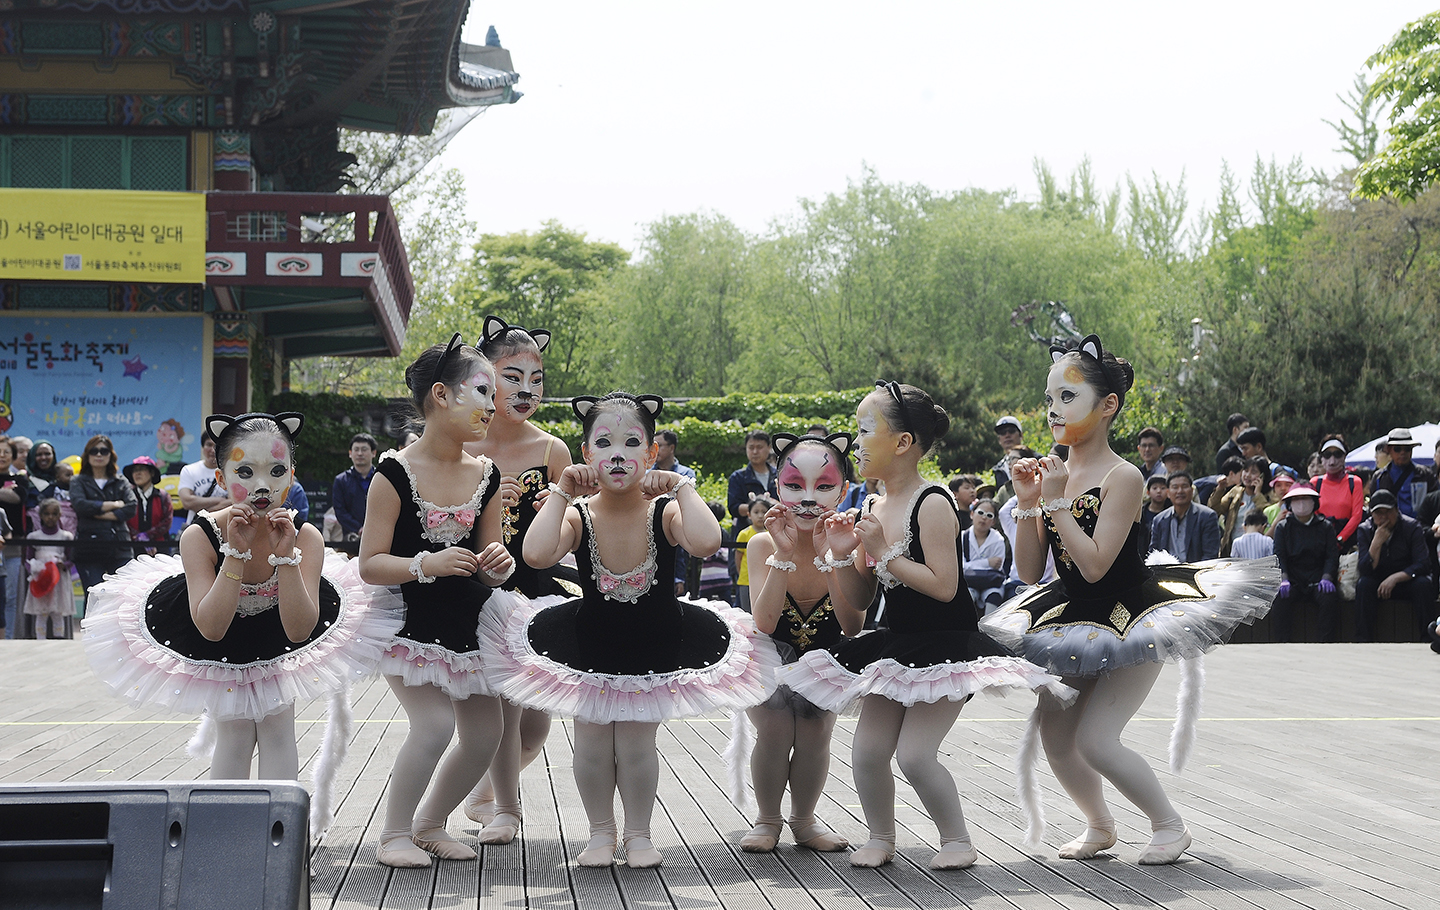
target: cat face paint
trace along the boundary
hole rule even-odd
[[[1087,438],[1103,425],[1104,417],[1102,405],[1104,401],[1090,384],[1086,382],[1082,373],[1074,364],[1062,360],[1054,365],[1049,372],[1044,403],[1047,410],[1047,420],[1056,443],[1075,445]]]
[[[895,458],[895,447],[899,434],[890,427],[883,414],[881,392],[874,392],[863,399],[856,411],[858,431],[855,446],[858,471],[862,477],[881,479]]]
[[[500,407],[499,412],[504,419],[518,423],[528,419],[534,414],[543,397],[544,383],[544,372],[539,353],[532,349],[522,348],[511,355],[495,361],[497,376],[497,403]]]
[[[235,503],[247,503],[259,512],[264,513],[283,504],[293,482],[293,461],[289,442],[277,433],[261,431],[239,437],[231,451],[229,461],[218,470],[222,485]]]
[[[826,447],[813,444],[796,444],[785,456],[779,468],[777,490],[781,503],[789,508],[801,529],[811,529],[816,521],[827,511],[834,509],[843,497],[845,488],[843,473],[834,453]]]
[[[487,363],[483,368],[451,390],[447,405],[447,417],[464,433],[468,433],[473,441],[483,440],[487,434],[489,424],[495,413],[495,381],[490,367]]]
[[[646,431],[638,416],[628,408],[608,408],[595,419],[590,437],[582,448],[582,454],[587,463],[599,471],[602,490],[622,491],[639,482],[648,468],[653,464],[656,455],[654,445],[646,440]]]

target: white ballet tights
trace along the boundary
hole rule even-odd
[[[502,732],[501,700],[488,696],[474,695],[462,700],[453,700],[435,685],[406,686],[398,676],[385,677],[407,715],[409,731],[397,755],[390,779],[383,838],[397,834],[443,829],[449,815],[474,786],[495,755]],[[458,729],[458,746],[441,759]],[[421,804],[429,784],[429,795]]]
[[[576,719],[575,724],[575,744],[573,758],[573,771],[579,793],[590,823],[592,837],[614,836],[614,796],[618,788],[624,813],[624,840],[643,838],[646,844],[627,845],[627,852],[638,852],[638,848],[653,849],[649,842],[652,814],[658,788],[659,762],[656,741],[659,724],[640,722],[589,723]]]
[[[502,701],[504,730],[498,749],[489,769],[468,797],[468,801],[473,804],[494,803],[494,814],[507,814],[519,819],[521,815],[520,792],[520,773],[540,755],[550,730],[552,719],[549,714],[531,709],[524,709],[507,701]]]
[[[895,841],[895,785],[890,763],[893,755],[908,782],[914,788],[938,829],[942,845],[970,841],[954,780],[937,758],[940,745],[960,714],[964,702],[919,703],[909,708],[881,696],[866,695],[852,744],[852,765],[856,787],[871,839],[857,854],[888,850],[893,853]]]
[[[1103,777],[1149,818],[1154,834],[1151,844],[1173,843],[1182,836],[1184,825],[1145,758],[1120,743],[1121,732],[1146,699],[1163,667],[1154,661],[1091,678],[1068,678],[1064,681],[1081,693],[1070,709],[1040,711],[1040,734],[1052,772],[1087,819],[1088,829],[1080,841],[1104,842],[1107,835],[1113,841],[1115,822],[1103,796]]]
[[[791,822],[793,827],[804,827],[814,823],[814,814],[827,780],[830,757],[830,742],[837,715],[827,712],[816,718],[797,717],[788,707],[773,709],[757,705],[746,712],[757,733],[750,758],[759,822],[778,825],[781,818],[781,801],[788,783],[791,795]]]
[[[258,778],[266,780],[298,780],[299,761],[294,722],[294,710],[292,706],[257,721],[245,719],[216,722],[216,744],[210,770],[211,779],[249,779],[252,755],[259,749]]]

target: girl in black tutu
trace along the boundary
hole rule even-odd
[[[976,861],[953,778],[938,759],[938,749],[969,697],[980,690],[1051,687],[1061,696],[1068,692],[1054,677],[1022,659],[1004,656],[996,645],[977,630],[975,606],[960,576],[960,519],[947,487],[924,480],[917,470],[922,457],[949,426],[949,415],[919,388],[884,381],[857,408],[859,471],[884,484],[885,495],[869,497],[858,520],[852,513],[826,519],[827,566],[842,575],[830,589],[837,610],[865,611],[877,579],[886,587],[886,628],[812,652],[783,668],[778,679],[821,708],[840,712],[858,697],[864,699],[852,746],[852,769],[871,838],[850,857],[853,865],[871,867],[890,862],[895,852],[894,785],[890,762],[894,757],[939,829],[941,848],[930,863],[936,869],[963,869]]]
[[[381,458],[369,490],[358,571],[369,584],[400,587],[406,607],[406,622],[380,660],[380,669],[405,712],[410,727],[393,767],[376,861],[394,867],[429,867],[432,858],[474,860],[477,853],[445,832],[446,819],[478,782],[496,753],[503,726],[501,704],[485,682],[478,629],[480,613],[507,612],[520,598],[497,589],[514,571],[514,560],[503,545],[499,471],[490,459],[466,454],[462,446],[483,440],[496,409],[494,368],[475,348],[461,343],[457,332],[448,346],[437,344],[423,352],[405,373],[413,405],[424,418],[424,433],[416,443]],[[440,761],[457,730],[458,747]]]
[[[864,610],[836,606],[829,587],[833,584],[860,581],[853,573],[836,573],[826,549],[824,520],[843,499],[852,470],[848,454],[853,440],[848,434],[801,437],[777,432],[771,439],[776,453],[778,505],[767,513],[763,532],[750,538],[748,548],[752,615],[758,630],[771,636],[783,660],[790,663],[812,650],[836,646],[845,636],[859,634],[864,622]],[[756,732],[749,762],[758,811],[755,826],[738,843],[747,852],[774,851],[782,829],[781,802],[788,785],[791,796],[789,827],[797,844],[819,851],[843,850],[849,843],[814,817],[828,774],[832,734],[837,716],[781,685],[764,704],[749,709],[747,715]],[[743,764],[746,740],[745,715],[737,714],[731,744],[726,753],[733,798],[744,805]]]
[[[551,338],[550,331],[509,325],[492,315],[485,317],[479,349],[494,366],[497,376],[496,415],[483,442],[466,445],[467,453],[488,456],[501,471],[502,541],[515,560],[515,571],[503,588],[531,599],[570,597],[579,590],[566,591],[557,579],[558,568],[534,569],[523,562],[523,542],[550,484],[572,461],[565,443],[530,422],[544,395],[544,371],[541,357]],[[521,820],[520,772],[540,754],[551,725],[551,715],[503,700],[504,733],[490,769],[465,801],[465,815],[485,826],[477,838],[483,844],[507,844],[517,835]]]
[[[309,523],[297,527],[283,503],[293,481],[293,441],[304,419],[297,413],[208,416],[205,425],[216,441],[217,477],[232,503],[216,512],[203,512],[181,537],[179,556],[139,556],[91,590],[93,608],[84,623],[86,652],[95,673],[119,695],[146,706],[208,715],[194,746],[203,752],[213,733],[212,779],[247,779],[258,746],[260,779],[296,779],[299,765],[294,727],[294,702],[343,691],[357,676],[372,671],[382,649],[399,625],[399,602],[374,597],[357,578],[345,578],[343,556],[326,553],[319,531]],[[317,779],[317,801],[328,800],[328,779]],[[331,754],[326,765],[336,769],[339,759]]]
[[[1030,841],[1038,841],[1042,825],[1033,775],[1036,725],[1055,776],[1088,819],[1085,833],[1059,848],[1061,858],[1087,859],[1114,845],[1117,827],[1103,796],[1102,780],[1107,779],[1150,818],[1153,835],[1138,857],[1143,865],[1175,862],[1192,841],[1189,833],[1146,760],[1120,743],[1122,730],[1146,699],[1166,660],[1195,657],[1227,639],[1234,626],[1264,616],[1280,579],[1273,560],[1229,561],[1149,568],[1140,560],[1142,481],[1140,471],[1110,450],[1107,433],[1134,380],[1131,365],[1104,350],[1092,334],[1074,351],[1055,346],[1044,399],[1054,440],[1069,447],[1068,462],[1056,456],[1021,460],[1013,466],[1016,565],[1021,579],[1033,584],[1044,571],[1047,545],[1053,552],[1058,580],[1016,598],[982,621],[982,628],[1012,651],[1062,676],[1081,695],[1067,710],[1042,698],[1021,751],[1022,796],[1031,812]],[[1178,771],[1191,738],[1199,697],[1199,664],[1186,659],[1171,765]]]
[[[523,546],[527,564],[553,567],[566,553],[576,552],[583,597],[552,606],[529,600],[504,626],[502,639],[487,627],[500,617],[481,617],[487,629],[486,675],[500,694],[524,706],[575,719],[574,775],[590,824],[590,841],[576,859],[583,867],[612,865],[618,844],[613,800],[618,789],[625,812],[623,839],[628,866],[657,867],[663,859],[649,837],[659,771],[656,738],[659,722],[719,710],[744,708],[764,700],[778,660],[773,647],[756,632],[749,616],[724,604],[678,600],[673,592],[675,550],[680,545],[699,559],[714,553],[722,543],[718,522],[689,479],[670,471],[649,471],[657,453],[653,434],[662,399],[615,392],[600,399],[581,397],[571,403],[583,426],[585,464],[567,466],[551,488]]]

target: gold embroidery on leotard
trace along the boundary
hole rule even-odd
[[[1163,581],[1158,584],[1169,592],[1179,597],[1204,597],[1203,593],[1193,586],[1183,582],[1173,581]]]
[[[1058,617],[1062,614],[1068,604],[1060,604],[1043,614],[1033,625],[1040,625]]]
[[[502,520],[503,542],[508,545],[518,531],[518,514],[519,502],[514,505],[506,505],[502,510]],[[541,470],[537,468],[532,468],[521,473],[518,478],[518,482],[521,488],[521,499],[544,486],[544,476]]]
[[[1124,630],[1132,618],[1130,612],[1123,604],[1117,603],[1112,611],[1110,615],[1110,621],[1115,628]]]

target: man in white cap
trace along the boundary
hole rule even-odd
[[[1413,464],[1413,449],[1419,445],[1408,428],[1398,427],[1391,430],[1385,441],[1386,451],[1391,462],[1385,470],[1377,472],[1373,480],[1373,491],[1385,490],[1394,494],[1399,512],[1407,517],[1414,518],[1424,497],[1438,487],[1434,473],[1429,468]]]
[[[1007,459],[1003,456],[1008,456],[1014,448],[1023,445],[1023,432],[1017,417],[1006,415],[999,418],[994,426],[997,441],[1002,451],[1002,458],[992,469],[996,488],[1005,487],[1010,481]]]

